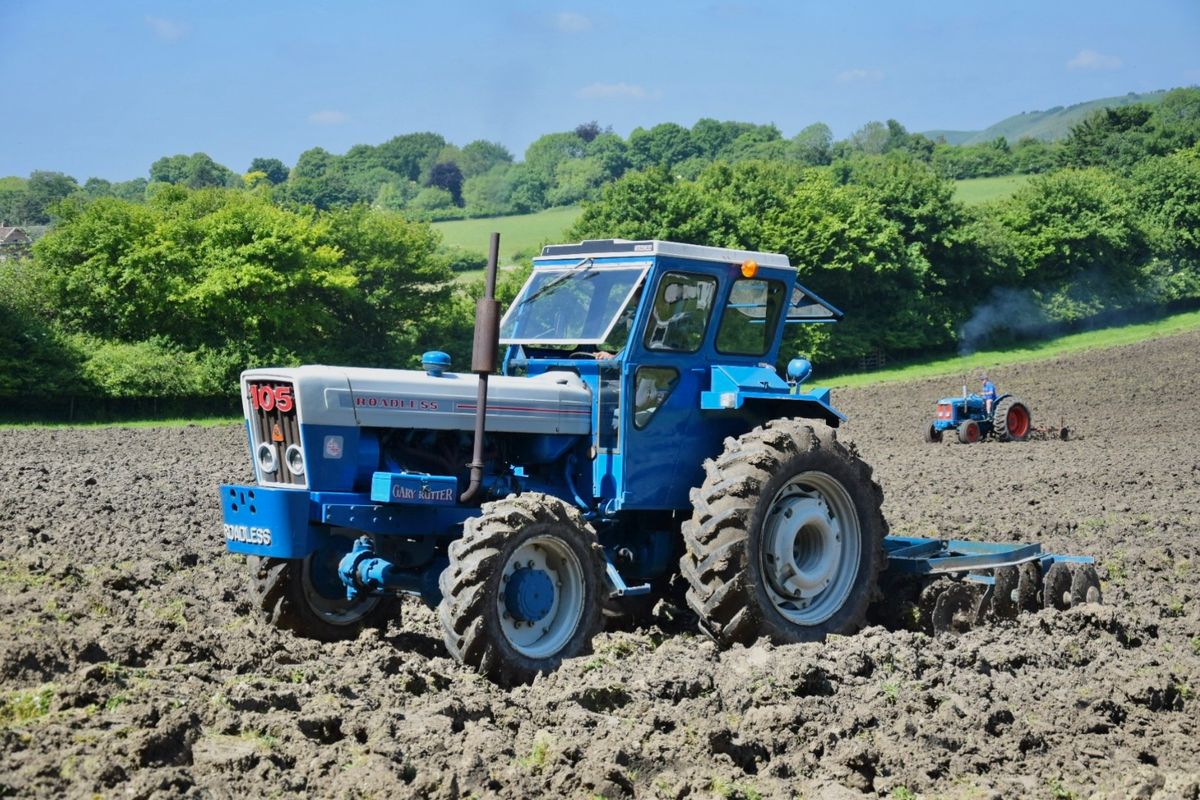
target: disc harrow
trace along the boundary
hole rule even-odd
[[[890,536],[885,539],[889,572],[923,584],[915,603],[915,616],[920,628],[932,634],[960,634],[989,620],[1012,620],[1021,612],[1035,612],[1045,607],[1062,611],[1082,604],[1102,602],[1100,582],[1091,557],[1042,553],[1040,544],[1014,545],[1009,544]]]

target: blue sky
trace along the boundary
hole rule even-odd
[[[595,120],[625,136],[635,127],[671,120],[689,126],[702,116],[777,124],[788,137],[812,122],[825,121],[840,139],[871,119],[897,118],[911,130],[982,128],[1010,114],[1129,92],[1200,84],[1200,1],[979,2],[622,2],[327,2],[258,0],[187,2],[0,0],[0,175],[26,175],[33,169],[62,170],[82,180],[93,175],[116,180],[146,175],[150,162],[163,155],[203,151],[239,172],[256,156],[279,157],[290,165],[301,151],[317,145],[339,153],[356,143],[378,143],[400,133],[432,129],[460,145],[477,138],[500,141],[518,156],[539,135]]]

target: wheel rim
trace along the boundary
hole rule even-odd
[[[833,616],[844,604],[851,592],[858,574],[861,551],[861,529],[857,513],[849,494],[841,483],[825,473],[807,472],[793,477],[776,494],[768,508],[763,527],[763,545],[760,556],[766,591],[775,609],[788,621],[801,626],[818,625]]]
[[[1028,411],[1022,405],[1014,405],[1008,411],[1006,417],[1006,425],[1009,435],[1015,438],[1022,438],[1027,434],[1030,422]]]
[[[345,537],[337,537],[325,546],[306,557],[301,564],[301,584],[305,600],[309,608],[326,623],[337,626],[346,626],[358,623],[377,606],[383,597],[368,597],[352,601],[346,598],[344,585],[338,575],[337,568],[341,558],[350,550],[352,543]]]
[[[583,565],[573,549],[557,537],[545,535],[531,537],[520,544],[509,557],[503,568],[497,602],[501,629],[507,641],[518,653],[529,658],[543,658],[552,656],[562,650],[575,634],[583,617],[585,588]]]

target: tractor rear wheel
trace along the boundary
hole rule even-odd
[[[723,455],[705,463],[706,481],[690,492],[695,514],[681,526],[686,549],[679,566],[689,585],[686,601],[699,617],[701,628],[721,644],[750,643],[764,635],[779,643],[821,641],[829,634],[850,634],[863,626],[868,605],[875,599],[887,527],[881,512],[882,491],[871,478],[871,468],[839,443],[833,430],[819,423],[784,418],[772,421],[735,439],[727,439]]]
[[[943,431],[937,429],[933,423],[930,423],[925,430],[925,441],[928,443],[940,443],[943,439]]]
[[[605,590],[602,552],[595,532],[576,509],[555,497],[531,492],[482,505],[480,516],[466,520],[463,536],[449,546],[450,563],[438,579],[442,595],[438,613],[447,649],[458,661],[506,685],[527,682],[537,674],[557,668],[563,659],[586,653],[599,626]]]
[[[959,442],[965,444],[970,444],[977,443],[982,437],[980,426],[975,420],[966,420],[958,425],[957,430],[957,437]]]
[[[1000,400],[997,404],[993,414],[993,429],[996,436],[1000,441],[1023,441],[1027,439],[1032,429],[1032,421],[1031,414],[1027,406],[1018,398],[1010,396]]]
[[[332,535],[327,538],[326,546],[303,559],[282,559],[251,556],[247,559],[251,572],[250,590],[257,610],[264,620],[274,627],[291,631],[303,637],[329,642],[355,638],[366,627],[382,628],[399,613],[399,599],[388,596],[363,597],[353,601],[347,599],[345,587],[337,574],[338,561],[352,548],[352,537]]]

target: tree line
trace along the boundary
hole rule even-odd
[[[1071,322],[1111,310],[1200,298],[1200,90],[1172,93],[1160,105],[1099,112],[1071,130],[1056,160],[1011,197],[971,208],[954,199],[954,184],[936,158],[940,146],[893,123],[869,127],[843,144],[819,130],[783,141],[764,126],[721,123],[630,135],[620,176],[603,184],[564,238],[655,238],[786,253],[808,286],[849,312],[839,326],[797,326],[784,353],[804,352],[828,368],[851,367],[865,354],[897,356],[953,347],[979,328],[980,309],[1004,307],[999,326],[1017,328],[1025,316],[1037,322]],[[411,367],[424,349],[447,349],[459,365],[468,362],[476,284],[454,282],[450,259],[429,223],[401,210],[362,201],[324,204],[297,195],[321,170],[264,161],[241,177],[195,155],[158,161],[142,194],[131,198],[91,182],[68,192],[60,180],[31,176],[37,192],[60,196],[45,208],[55,224],[26,258],[0,260],[0,398],[228,396],[241,368],[314,362]],[[372,169],[436,174],[433,134],[421,146],[387,148]],[[592,129],[539,139],[555,166],[601,156],[559,157],[571,142],[593,143],[615,135]],[[471,177],[523,166],[504,159],[501,149],[468,146],[457,152],[478,157]],[[523,276],[507,273],[500,292],[510,298]],[[703,157],[695,152],[697,128],[710,134]]]
[[[1146,156],[1169,153],[1187,144],[1200,90],[1184,89],[1168,93],[1160,104],[1130,106],[1097,112],[1059,143],[1026,138],[1011,144],[1003,138],[979,145],[951,145],[909,132],[898,121],[870,122],[844,140],[835,141],[829,127],[819,122],[786,139],[775,125],[701,119],[689,128],[671,122],[634,130],[626,139],[592,122],[540,137],[527,148],[520,162],[501,144],[478,139],[459,148],[434,132],[405,134],[378,145],[356,145],[340,156],[318,147],[303,152],[291,168],[278,158],[256,157],[241,174],[200,153],[160,158],[150,166],[148,177],[115,183],[92,177],[82,184],[62,173],[36,171],[27,178],[0,179],[0,220],[12,224],[47,224],[53,204],[72,196],[146,201],[163,187],[266,189],[277,204],[329,210],[363,204],[384,210],[403,211],[409,218],[432,220],[525,213],[597,199],[604,188],[627,173],[658,167],[682,178],[695,179],[712,164],[764,160],[820,166],[899,151],[931,166],[939,175],[952,179],[1042,173],[1064,167],[1111,166],[1127,170]]]

